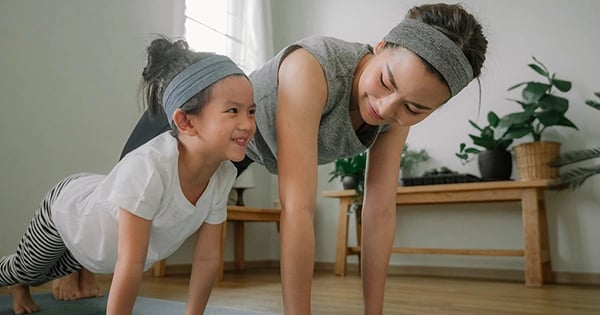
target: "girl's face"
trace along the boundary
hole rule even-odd
[[[358,104],[362,118],[368,125],[378,125],[396,123],[402,126],[411,126],[423,120],[449,99],[451,95],[448,87],[436,74],[429,72],[420,57],[405,48],[383,49],[384,42],[380,42],[375,48],[375,55],[367,62],[359,78],[358,87]]]
[[[224,160],[240,161],[245,157],[246,147],[256,130],[255,115],[256,106],[253,100],[253,90],[249,80],[241,76],[232,76],[224,79],[215,84],[212,89],[210,100],[198,114],[191,118],[198,131],[199,136],[203,143],[202,148],[210,148],[210,154]]]

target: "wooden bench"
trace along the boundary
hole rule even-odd
[[[224,258],[226,235],[227,231],[226,227],[228,222],[234,222],[234,266],[236,270],[241,270],[245,268],[244,251],[244,222],[280,222],[281,209],[260,208],[240,206],[233,205],[229,205],[227,209],[227,219],[223,224],[221,242],[221,262],[217,279],[222,281],[224,269]],[[155,276],[161,277],[166,275],[166,265],[165,260],[161,260],[154,265],[153,274]]]
[[[460,249],[438,248],[393,248],[391,253],[422,254],[480,255],[485,256],[524,256],[525,264],[525,281],[527,287],[541,287],[544,282],[552,281],[552,273],[546,213],[544,198],[544,191],[549,183],[548,179],[534,181],[507,181],[487,182],[398,187],[396,201],[396,205],[423,205],[459,203],[492,202],[519,201],[521,205],[523,228],[524,249]],[[358,239],[358,246],[348,247],[348,212],[355,198],[355,190],[344,190],[342,191],[327,191],[322,194],[326,197],[339,199],[337,244],[336,248],[335,275],[342,276],[346,275],[347,255],[360,255],[360,231],[357,231]]]

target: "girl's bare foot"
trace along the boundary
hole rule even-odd
[[[14,314],[28,314],[38,312],[41,308],[34,301],[31,295],[28,285],[15,285],[7,287],[13,303],[13,310]]]
[[[102,293],[96,281],[95,275],[91,272],[85,269],[82,269],[71,274],[61,278],[53,280],[52,285],[52,290],[54,298],[58,300],[75,300],[98,297],[102,296]]]
[[[68,275],[58,279],[52,280],[52,291],[53,295],[56,300],[77,300],[83,298],[83,294],[80,290],[79,283],[79,270]]]
[[[97,283],[94,273],[91,272],[85,269],[81,269],[79,272],[79,289],[82,294],[82,298],[90,298],[99,297],[103,295]]]

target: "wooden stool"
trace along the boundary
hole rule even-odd
[[[221,242],[221,260],[217,280],[222,281],[224,269],[224,258],[227,222],[234,222],[234,265],[236,270],[243,270],[245,266],[244,255],[244,222],[280,222],[281,209],[259,208],[232,205],[228,205],[227,212],[227,219],[223,224]],[[153,276],[161,277],[166,275],[166,265],[165,260],[161,260],[154,265]]]

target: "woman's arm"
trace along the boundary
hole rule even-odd
[[[282,208],[281,221],[281,270],[284,310],[285,315],[298,314],[310,314],[310,305],[311,287],[313,272],[315,243],[313,219],[316,200],[317,178],[317,146],[318,130],[327,95],[327,88],[322,68],[316,59],[303,49],[297,49],[284,59],[279,70],[279,81],[277,113],[276,119],[279,191]]]
[[[221,232],[223,224],[213,224],[203,223],[198,231],[196,238],[192,263],[192,271],[190,277],[188,300],[185,314],[203,314],[218,272],[220,262]]]
[[[386,132],[381,134],[369,151],[367,163],[367,171],[362,216],[362,263],[363,293],[365,308],[365,314],[383,314],[384,291],[389,261],[394,240],[396,223],[396,192],[398,184],[398,176],[402,151],[409,131],[408,127],[401,127],[395,124]]]
[[[151,221],[144,219],[133,214],[123,208],[119,209],[118,246],[118,256],[109,294],[107,309],[107,314],[131,314],[139,288],[147,255],[149,239],[150,237]]]

